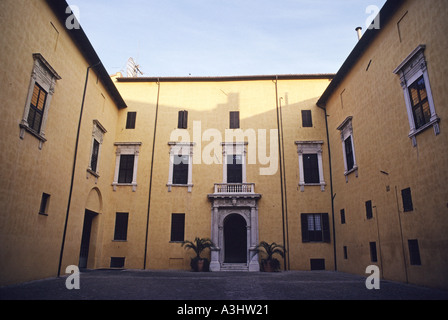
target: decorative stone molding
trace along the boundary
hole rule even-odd
[[[42,149],[43,143],[47,141],[45,135],[45,129],[51,102],[57,80],[62,79],[57,73],[43,57],[40,53],[33,54],[34,63],[27,97],[23,115],[20,125],[20,138],[24,139],[26,131],[36,137],[39,141],[39,149]],[[47,95],[43,109],[43,113],[39,132],[31,128],[28,123],[28,117],[34,89],[36,82],[47,94]]]
[[[411,140],[414,147],[417,146],[416,136],[421,132],[432,126],[436,135],[440,134],[440,129],[439,125],[440,119],[435,110],[435,106],[433,98],[427,69],[427,65],[424,53],[426,46],[424,45],[419,45],[416,49],[415,48],[393,72],[399,76],[404,95],[407,113],[410,127],[410,131],[408,135]],[[429,122],[419,128],[416,128],[411,99],[409,93],[409,87],[421,77],[423,77],[424,81],[429,105],[431,116]]]

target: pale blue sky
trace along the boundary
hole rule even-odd
[[[360,26],[366,31],[366,22],[373,12],[365,10],[372,5],[381,8],[386,1],[382,0],[146,0],[69,0],[68,4],[78,6],[80,14],[80,23],[109,73],[125,72],[128,58],[133,56],[146,76],[221,76],[273,74],[336,73],[357,42],[355,27]]]

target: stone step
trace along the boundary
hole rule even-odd
[[[248,271],[248,267],[247,264],[243,263],[223,263],[221,266],[221,271],[243,271],[247,272]]]

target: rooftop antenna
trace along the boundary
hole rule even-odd
[[[138,66],[132,57],[131,56],[128,60],[127,65],[127,77],[137,77],[139,73],[140,74],[143,75],[143,73],[139,68],[139,64]]]

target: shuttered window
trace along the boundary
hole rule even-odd
[[[188,111],[182,110],[184,111],[179,111],[178,116],[178,128],[181,129],[187,129],[188,125]]]
[[[403,209],[404,212],[409,212],[414,210],[413,207],[412,197],[410,188],[406,188],[401,191],[402,195]]]
[[[181,242],[179,241],[184,241],[185,225],[185,214],[172,214],[171,225],[171,241],[176,241]]]
[[[330,242],[330,233],[329,218],[328,213],[324,213],[320,214],[301,214],[302,238],[302,242]]]
[[[377,257],[377,253],[376,242],[370,242],[369,244],[370,250],[371,262],[376,262],[378,261]]]
[[[372,201],[370,200],[365,202],[366,212],[366,218],[368,219],[372,219],[373,217]]]
[[[242,166],[243,168],[242,159],[242,155],[228,155],[227,158],[227,183],[242,183]]]
[[[136,123],[136,118],[137,112],[128,112],[127,115],[126,129],[135,129]]]
[[[116,214],[116,218],[114,236],[114,240],[121,240],[123,241],[127,240],[128,221],[129,213],[117,212]]]
[[[303,157],[304,180],[305,184],[312,183],[319,183],[320,181],[319,172],[318,159],[318,155],[316,154],[304,154]]]
[[[412,240],[408,240],[409,254],[410,260],[410,264],[413,265],[421,265],[421,262],[419,249],[418,240],[414,239]]]
[[[118,183],[132,183],[133,179],[134,164],[135,156],[133,155],[121,155],[120,158],[120,163],[119,172]]]
[[[240,116],[239,111],[231,111],[230,114],[230,129],[236,129],[240,128]]]
[[[431,112],[427,94],[425,83],[423,76],[422,75],[419,79],[409,86],[409,92],[416,129],[418,129],[426,124],[430,122]]]
[[[35,132],[40,133],[41,126],[44,112],[44,109],[47,97],[47,93],[36,83],[35,82],[28,115],[28,120],[27,118],[29,128],[33,129]]]
[[[97,168],[99,152],[100,143],[95,139],[94,138],[93,144],[90,167],[92,171],[97,172]]]
[[[303,110],[301,111],[302,115],[302,127],[313,127],[312,120],[312,115],[311,110]]]
[[[187,155],[175,155],[174,157],[173,170],[173,178],[172,180],[173,184],[184,184],[184,185],[188,184],[188,176],[189,160],[189,156]]]
[[[354,166],[354,156],[352,142],[352,137],[350,136],[344,141],[345,145],[346,160],[347,170],[348,171],[350,171]]]

